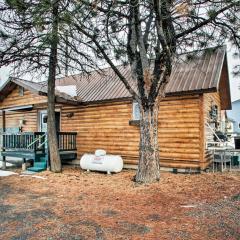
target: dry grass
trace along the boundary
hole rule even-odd
[[[31,239],[52,239],[111,240],[120,239],[124,240],[131,239],[198,239],[215,239],[240,239],[240,194],[239,190],[240,182],[240,172],[222,173],[206,173],[198,175],[190,175],[163,173],[160,182],[150,185],[138,185],[132,182],[134,171],[126,171],[111,176],[98,173],[87,173],[75,168],[65,168],[62,174],[54,174],[50,172],[44,172],[39,175],[47,179],[38,179],[30,177],[13,176],[0,178],[0,238],[16,240]]]

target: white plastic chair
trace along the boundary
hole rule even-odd
[[[226,150],[227,151],[218,151],[214,152],[213,169],[213,173],[215,170],[215,163],[218,164],[220,164],[221,168],[221,172],[222,172],[227,168],[227,164],[229,161],[230,166],[230,170],[231,172],[232,158],[232,153]]]
[[[228,167],[226,165],[229,161],[230,166],[230,170],[231,172],[232,159],[233,153],[229,151],[225,151],[224,154],[223,163],[224,161],[225,169]]]
[[[221,165],[221,171],[223,171],[223,162],[224,152],[222,151],[216,151],[214,152],[213,167],[213,172],[215,172],[215,163],[218,164],[220,163]]]

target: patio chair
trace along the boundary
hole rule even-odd
[[[221,164],[221,169],[223,172],[223,162],[224,152],[222,151],[216,151],[214,152],[213,165],[213,172],[215,172],[215,164],[218,165],[216,164]]]
[[[223,163],[224,161],[225,168],[226,170],[226,165],[229,161],[230,166],[230,170],[231,172],[232,159],[233,153],[229,151],[225,151],[224,154]]]
[[[232,157],[232,153],[228,151],[218,151],[214,152],[213,169],[213,173],[215,170],[215,164],[217,165],[220,164],[221,170],[222,173],[227,167],[227,163],[229,162],[230,166],[230,170],[231,172]]]

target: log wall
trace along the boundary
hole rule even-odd
[[[5,116],[6,118],[6,128],[12,128],[16,129],[22,127],[21,131],[27,132],[34,131],[38,131],[38,110],[37,106],[41,107],[42,105],[46,106],[47,98],[43,96],[40,96],[29,91],[25,89],[24,92],[23,96],[20,96],[18,87],[17,87],[1,102],[0,103],[0,109],[5,109],[15,107],[30,105],[34,105],[33,110],[29,111],[7,111]],[[20,123],[20,120],[24,120],[25,124],[24,123],[21,127]],[[0,117],[0,129],[2,126],[2,117]]]
[[[22,106],[27,105],[34,104],[45,103],[47,102],[47,98],[43,96],[40,96],[29,91],[25,89],[24,91],[24,95],[22,96],[19,95],[19,88],[17,87],[1,102],[0,103],[0,109],[7,108]]]
[[[211,106],[213,105],[217,105],[218,107],[218,121],[221,122],[221,103],[220,94],[217,92],[213,92],[215,93],[206,93],[203,95],[204,107],[204,159],[203,166],[201,167],[205,168],[211,162],[213,157],[211,153],[211,152],[206,149],[206,142],[209,141],[211,141],[210,142],[214,140],[214,137],[212,132],[209,127],[207,127],[205,123],[208,122],[211,126],[211,120],[209,114],[210,109],[211,111]]]
[[[119,154],[123,156],[125,164],[137,164],[138,160],[139,130],[139,126],[132,126],[128,124],[132,117],[132,102],[128,101],[116,102],[86,105],[77,106],[65,105],[57,105],[61,112],[61,131],[73,131],[78,133],[77,136],[78,160],[83,153],[91,153],[100,148],[105,149],[108,153],[115,154]],[[209,162],[208,155],[204,148],[207,134],[204,126],[204,122],[210,107],[213,101],[220,105],[219,93],[212,93],[208,94],[179,97],[168,97],[160,103],[159,122],[159,137],[161,164],[162,167],[190,168],[205,168]],[[19,120],[23,119],[27,122],[23,127],[22,131],[37,131],[38,122],[37,117],[39,110],[46,108],[46,97],[39,96],[31,93],[25,90],[24,96],[20,98],[17,88],[0,104],[0,109],[3,108],[35,104],[32,111],[6,113],[6,127],[19,127]],[[70,113],[74,113],[73,117],[68,117]]]
[[[31,111],[15,112],[7,112],[5,118],[6,116],[6,128],[18,128],[21,126],[20,124],[20,120],[24,120],[25,122],[26,123],[22,125],[22,130],[24,132],[29,132],[36,131],[38,130],[37,120],[37,110],[35,109]]]
[[[61,128],[62,131],[74,131],[78,132],[77,138],[78,152],[78,158],[84,153],[92,153],[98,148],[103,148],[109,153],[123,155],[125,164],[137,164],[138,158],[139,130],[139,126],[130,126],[128,121],[132,119],[132,102],[120,102],[118,103],[107,103],[99,105],[92,105],[77,107],[70,106],[66,107],[62,107]],[[161,102],[160,106],[159,121],[159,138],[161,162],[161,166],[168,167],[191,167],[196,168],[200,166],[200,149],[199,145],[200,137],[200,130],[199,126],[200,120],[200,100],[198,95],[189,97],[173,97]],[[67,114],[73,112],[74,116],[68,119]]]

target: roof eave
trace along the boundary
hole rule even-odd
[[[175,96],[190,95],[200,94],[207,93],[217,92],[217,88],[216,87],[212,87],[212,88],[205,89],[195,90],[188,91],[174,92],[166,93],[166,97],[171,96]]]
[[[0,89],[0,93],[5,92],[3,91],[7,91],[7,94],[1,94],[0,98],[0,102],[2,102],[11,91],[15,88],[16,84],[14,82],[13,83],[11,78],[7,78],[9,79],[2,85]]]
[[[68,104],[75,105],[80,105],[81,103],[81,101],[74,100],[68,99],[62,98],[64,97],[55,96],[55,102],[58,103]],[[42,96],[46,96],[47,98],[47,93],[43,91],[39,91],[38,94],[38,95]]]
[[[79,105],[84,105],[97,104],[106,103],[119,102],[132,101],[133,99],[133,97],[123,97],[121,98],[108,99],[100,100],[91,101],[87,101],[83,102],[85,101],[79,102],[78,106]]]
[[[226,104],[224,104],[224,110],[230,110],[232,109],[231,94],[230,85],[229,76],[228,61],[226,51],[224,57],[219,80],[217,84],[217,89],[221,97],[224,93],[226,96]],[[224,77],[224,70],[226,73],[226,77]],[[223,84],[225,80],[225,86],[220,86]],[[224,88],[227,91],[223,91]],[[224,96],[223,97],[224,99]]]
[[[36,89],[29,86],[18,80],[13,80],[15,79],[11,80],[16,84],[17,84],[21,86],[38,95],[43,96],[47,96],[47,92],[42,90],[36,90]],[[55,99],[56,102],[59,103],[68,103],[72,105],[78,105],[79,103],[79,101],[68,99],[62,98],[64,97],[56,96]]]
[[[55,102],[58,103],[68,104],[75,105],[80,105],[81,103],[81,101],[77,101],[68,99],[65,99],[61,97],[56,96],[55,98]]]

